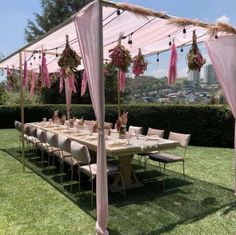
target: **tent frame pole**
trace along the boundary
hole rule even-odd
[[[24,132],[24,89],[22,83],[23,85],[23,71],[22,67],[23,63],[22,54],[24,52],[20,51],[19,53],[20,75],[20,100],[21,118],[21,131],[22,147],[22,151],[21,149],[22,155],[22,171],[24,174],[25,170],[25,149]]]

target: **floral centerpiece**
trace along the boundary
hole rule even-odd
[[[193,32],[192,42],[192,46],[189,51],[187,57],[188,66],[189,70],[193,70],[192,71],[196,70],[200,71],[202,67],[206,62],[206,61],[201,54],[201,53],[197,45],[197,40],[195,30]]]
[[[119,134],[119,138],[124,139],[122,138],[126,138],[126,127],[128,120],[128,112],[123,112],[123,113],[118,119],[116,123],[117,125],[117,130]]]
[[[144,57],[141,52],[141,48],[140,50],[139,48],[138,55],[133,58],[133,66],[132,70],[135,75],[138,76],[144,73],[147,68],[147,63],[144,58]]]

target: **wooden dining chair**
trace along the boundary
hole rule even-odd
[[[183,175],[185,178],[185,157],[188,144],[190,140],[191,135],[189,134],[185,134],[173,132],[170,132],[169,135],[168,139],[171,140],[180,142],[178,146],[183,149],[183,151],[182,155],[178,155],[170,153],[150,153],[149,155],[149,159],[160,163],[163,163],[164,167],[163,174],[164,174],[163,179],[163,192],[165,189],[165,185],[166,175],[165,173],[166,169],[166,165],[171,163],[182,162],[183,170]]]
[[[91,159],[89,151],[87,147],[88,146],[86,146],[72,140],[71,145],[71,151],[72,155],[78,162],[79,185],[79,190],[80,192],[81,172],[85,174],[90,177],[91,183],[91,206],[93,206],[93,194],[94,196],[93,189],[93,181],[96,177],[97,173],[97,164],[95,163],[91,163]],[[118,166],[110,163],[108,161],[107,166],[107,175],[110,175],[119,174],[121,178],[122,182],[124,198],[125,198],[125,192],[124,181],[122,173],[120,171]]]

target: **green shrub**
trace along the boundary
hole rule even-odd
[[[128,111],[128,126],[131,125],[142,126],[145,134],[146,134],[148,127],[156,128],[165,130],[165,137],[168,137],[169,131],[187,133],[191,133],[191,138],[190,145],[204,146],[233,147],[234,131],[234,119],[230,111],[224,106],[202,106],[158,105],[128,105],[126,106],[122,106],[122,110]],[[41,121],[43,117],[51,118],[54,110],[59,109],[59,115],[66,114],[66,105],[27,105],[25,108],[25,122]],[[6,128],[13,127],[14,120],[20,120],[20,108],[15,106],[0,106],[0,113],[1,117],[0,128]],[[71,105],[71,116],[75,116],[81,119],[82,115],[85,119],[95,119],[94,111],[91,105]],[[115,123],[117,116],[117,105],[106,105],[106,121]]]

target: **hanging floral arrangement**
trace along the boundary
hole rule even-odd
[[[77,67],[81,64],[81,59],[76,53],[74,50],[72,50],[69,44],[69,38],[67,34],[66,36],[66,46],[62,53],[58,62],[58,64],[61,68],[59,74],[61,75],[60,78],[60,86],[59,90],[62,91],[63,87],[63,78],[68,80],[69,89],[74,92],[76,92],[75,83],[76,80],[75,77],[74,73],[77,71]]]
[[[141,48],[140,50],[139,48],[138,55],[133,58],[133,66],[132,70],[135,75],[138,76],[142,74],[144,74],[144,73],[147,68],[147,63],[144,58],[144,57],[141,52]]]
[[[127,72],[131,62],[132,61],[130,53],[122,44],[121,46],[121,40],[123,36],[123,33],[121,33],[119,37],[117,46],[109,51],[110,53],[111,51],[110,57],[112,61],[110,62],[114,65],[119,68],[119,81],[120,91],[124,92],[125,86],[125,73]]]
[[[62,53],[58,62],[58,64],[64,71],[67,76],[71,75],[72,74],[77,71],[77,66],[81,64],[81,59],[74,50],[72,50],[69,44],[69,38],[67,34],[66,36],[66,46]]]
[[[197,39],[196,34],[194,29],[192,39],[192,46],[189,51],[187,57],[188,66],[189,70],[193,70],[192,71],[196,70],[200,71],[202,67],[206,62],[206,61],[201,54],[201,53],[197,45]]]

